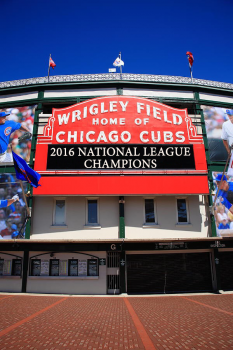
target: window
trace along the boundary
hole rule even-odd
[[[53,225],[55,225],[62,226],[66,224],[65,211],[65,199],[55,199],[55,205],[54,216]]]
[[[39,259],[33,259],[31,262],[31,275],[34,276],[40,276],[41,272],[41,260]]]
[[[98,276],[98,263],[97,259],[88,259],[88,276]]]
[[[154,224],[156,223],[155,214],[155,210],[154,199],[152,198],[150,199],[145,199],[145,224]]]
[[[20,259],[13,259],[12,262],[12,275],[15,276],[21,276],[22,266],[22,260]]]
[[[187,203],[185,198],[181,198],[177,199],[177,219],[178,223],[188,223],[188,214]]]
[[[31,259],[31,276],[77,276],[81,277],[94,276],[98,276],[99,274],[98,259],[72,259],[74,258],[66,260],[54,259],[47,260],[35,259]],[[16,271],[21,274],[21,267],[20,269],[16,267]],[[1,258],[0,261],[1,264]]]
[[[53,259],[55,260],[50,260],[50,275],[53,276],[59,276],[59,260],[57,259]]]
[[[3,273],[4,263],[4,259],[0,259],[0,274],[2,277]]]
[[[69,266],[68,275],[71,276],[78,276],[78,259],[70,259],[69,262]]]
[[[88,199],[87,202],[87,224],[90,225],[98,225],[98,199]]]

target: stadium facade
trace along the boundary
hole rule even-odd
[[[221,139],[221,128],[233,106],[233,85],[229,84],[182,77],[113,73],[103,74],[64,76],[51,76],[49,83],[46,77],[0,83],[0,110],[10,112],[10,117],[28,125],[33,132],[32,141],[22,145],[15,136],[12,140],[13,150],[27,160],[30,166],[41,174],[40,187],[32,189],[30,185],[24,184],[30,216],[26,213],[25,202],[15,176],[13,164],[0,163],[1,181],[1,200],[16,193],[20,193],[20,206],[3,208],[0,218],[0,292],[62,293],[76,294],[163,293],[233,290],[233,233],[231,217],[224,208],[227,223],[221,227],[217,212],[221,204],[213,210],[216,191],[215,178],[224,170],[227,154]]]

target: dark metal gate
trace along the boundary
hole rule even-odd
[[[107,252],[107,293],[110,294],[119,294],[120,290],[120,256],[119,252]]]
[[[165,293],[180,292],[203,291],[212,291],[212,283],[210,263],[210,253],[177,253],[175,254],[155,254],[141,255],[139,254],[127,255],[127,293],[137,294],[152,293]]]
[[[219,252],[219,263],[220,271],[221,283],[221,287],[219,287],[223,290],[233,290],[233,251],[229,252]]]

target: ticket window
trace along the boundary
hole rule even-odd
[[[4,259],[0,259],[0,276],[4,275],[3,274],[4,263]]]
[[[31,275],[34,276],[40,276],[41,272],[41,260],[39,259],[34,259],[32,260],[31,271]]]
[[[68,274],[70,276],[78,276],[78,259],[70,259],[69,261],[69,265],[68,269],[69,267]]]
[[[15,276],[21,276],[22,270],[22,260],[20,259],[13,259],[12,264],[12,275]]]
[[[98,276],[98,260],[96,259],[88,259],[88,276]]]
[[[59,259],[52,259],[54,260],[50,260],[50,275],[53,276],[59,276]]]

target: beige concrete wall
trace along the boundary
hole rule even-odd
[[[66,197],[66,226],[53,226],[53,217],[54,197],[34,197],[32,228],[32,232],[31,239],[118,239],[119,211],[118,197],[99,197],[99,222],[100,226],[92,227],[86,226],[86,197]],[[177,224],[176,196],[155,196],[157,225],[144,225],[144,197],[137,197],[129,196],[125,197],[125,212],[126,238],[133,239],[138,239],[142,238],[146,239],[181,238],[188,238],[207,237],[208,233],[208,220],[205,205],[205,197],[196,195],[192,196],[186,196],[187,200],[189,216],[189,224]]]
[[[208,220],[206,215],[205,202],[204,196],[186,196],[187,200],[189,212],[189,224],[182,225],[177,223],[176,204],[176,197],[166,196],[161,196],[155,197],[157,220],[157,225],[148,226],[144,225],[144,197],[125,197],[125,226],[126,224],[125,234],[126,238],[131,239],[152,239],[156,238],[161,239],[166,238],[188,238],[207,237],[208,233]]]
[[[22,276],[0,276],[0,292],[21,292],[22,286]],[[23,252],[9,252],[11,251],[2,253],[0,253],[0,258],[6,260],[12,260],[18,258],[7,254],[11,254],[16,255],[20,257],[23,257]],[[22,269],[23,267],[23,261],[22,263]]]
[[[104,266],[99,266],[99,277],[93,277],[89,276],[85,278],[85,277],[58,276],[28,276],[27,287],[27,293],[47,293],[70,294],[81,294],[94,295],[98,294],[103,295],[107,293],[106,278],[106,265],[102,265]],[[54,258],[62,260],[75,259],[89,259],[97,257],[102,258],[106,258],[106,252],[82,252],[82,254],[78,254],[72,253],[55,253]],[[47,260],[51,259],[50,254],[46,254],[37,258],[40,259]],[[31,257],[37,254],[41,254],[44,252],[31,252],[29,256]],[[90,254],[94,254],[93,256],[83,255],[83,254]]]
[[[54,197],[34,197],[32,221],[31,239],[118,239],[119,209],[118,197],[99,197],[99,227],[92,227],[86,226],[86,197],[66,197],[66,226],[53,226]]]

